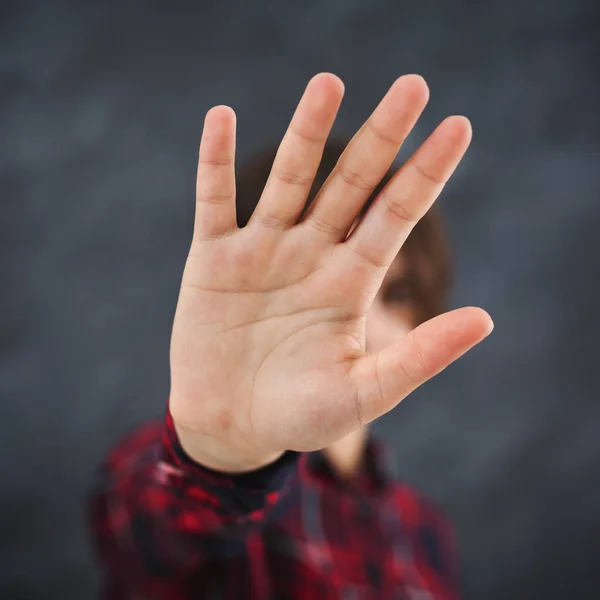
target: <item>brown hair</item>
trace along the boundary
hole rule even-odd
[[[450,253],[443,225],[439,211],[434,204],[415,226],[399,252],[405,259],[406,266],[403,278],[406,297],[401,299],[410,304],[415,326],[441,313],[446,310],[451,280]],[[266,184],[277,150],[279,145],[273,145],[255,154],[236,170],[236,188],[237,222],[240,227],[244,227],[250,218]],[[334,137],[327,140],[318,171],[307,198],[304,213],[337,163],[349,141]],[[391,168],[386,174],[370,196],[360,213],[361,218],[378,194],[394,175],[395,169]],[[381,290],[384,302],[391,303],[398,300],[383,285]]]

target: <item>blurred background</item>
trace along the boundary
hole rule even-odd
[[[216,104],[232,105],[238,116],[238,162],[282,136],[307,82],[316,73],[329,70],[344,79],[347,91],[333,132],[352,137],[397,77],[414,71],[423,75],[431,88],[431,102],[398,158],[403,161],[447,114],[466,114],[473,123],[474,139],[467,156],[439,199],[453,242],[457,273],[452,306],[482,305],[496,321],[493,335],[376,424],[375,431],[394,446],[402,478],[443,505],[458,529],[464,598],[471,599],[600,598],[600,430],[599,307],[600,145],[600,4],[595,0],[412,0],[257,2],[19,2],[0,3],[0,255],[2,290],[0,297],[1,549],[0,597],[12,600],[96,598],[99,576],[83,519],[83,502],[92,470],[119,436],[143,421],[163,415],[169,387],[169,339],[180,279],[192,232],[197,151],[205,112]]]

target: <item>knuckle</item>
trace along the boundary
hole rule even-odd
[[[216,191],[205,191],[198,194],[198,202],[210,204],[221,204],[229,201],[233,198],[234,194],[230,192],[231,193],[219,193]]]
[[[323,233],[329,236],[336,236],[341,231],[337,227],[323,220],[316,216],[313,215],[306,219],[311,226],[311,227],[321,233]]]
[[[229,158],[220,159],[216,158],[212,159],[199,159],[199,165],[211,167],[226,167],[231,166],[233,161]]]
[[[355,392],[355,398],[354,398],[356,414],[356,418],[358,425],[358,427],[362,427],[365,423],[365,419],[363,401],[360,394],[357,389]]]
[[[380,359],[380,355],[377,355],[375,363],[375,379],[378,391],[379,411],[382,415],[385,410],[385,396],[381,382],[380,369],[379,363]]]
[[[291,224],[289,222],[282,218],[270,213],[260,212],[255,212],[252,218],[254,220],[261,226],[272,229],[281,230],[285,230],[289,228]]]
[[[283,183],[293,185],[304,186],[312,184],[313,178],[309,176],[294,173],[280,169],[274,169],[273,172],[274,177],[279,181]]]
[[[419,216],[406,209],[406,207],[401,204],[397,202],[393,202],[388,195],[382,192],[381,197],[385,203],[387,208],[389,212],[400,220],[406,222],[410,224],[415,224],[419,220]]]
[[[413,373],[413,380],[418,381],[422,381],[426,376],[428,369],[421,350],[420,346],[416,337],[412,331],[407,335],[410,340],[417,367],[417,374]]]
[[[341,164],[338,168],[338,173],[342,180],[347,184],[360,190],[365,191],[370,191],[374,190],[377,184],[373,184],[365,181],[360,175],[360,174],[347,168],[345,165]]]
[[[290,126],[290,132],[297,137],[302,140],[310,144],[315,145],[321,145],[325,140],[320,136],[313,136],[300,130],[296,127]]]
[[[419,378],[417,378],[411,370],[407,368],[406,361],[405,359],[399,357],[398,362],[398,366],[409,382],[415,386],[419,385]]]
[[[440,180],[429,173],[422,167],[418,164],[416,160],[412,159],[409,163],[417,172],[421,177],[427,180],[437,186],[444,186],[445,182]]]
[[[359,258],[363,260],[371,266],[379,270],[383,271],[387,270],[388,266],[384,261],[380,261],[373,257],[369,256],[369,255],[360,244],[356,244],[348,242],[346,244]]]
[[[370,119],[367,123],[368,129],[381,141],[394,147],[400,146],[401,141],[395,140],[381,131],[377,128],[376,128]]]

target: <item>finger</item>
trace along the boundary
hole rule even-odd
[[[217,106],[210,109],[206,114],[200,146],[196,188],[196,211],[194,231],[194,241],[217,237],[237,228],[235,205],[235,172],[234,168],[235,152],[236,116],[233,110],[227,106]]]
[[[490,316],[481,308],[467,307],[448,312],[424,323],[415,329],[399,342],[392,344],[378,353],[365,356],[355,363],[350,374],[357,393],[357,411],[361,425],[367,423],[391,410],[403,399],[423,383],[440,372],[491,333],[494,326]]]
[[[344,92],[343,82],[332,73],[319,73],[310,80],[294,114],[277,152],[267,183],[250,221],[277,228],[285,229],[295,225],[302,211],[319,166],[326,141],[335,120]]]
[[[412,229],[433,203],[454,171],[467,149],[471,139],[471,125],[465,117],[450,117],[443,121],[417,151],[386,185],[347,239],[345,245],[362,260],[366,260],[375,267],[389,267]]]
[[[304,216],[302,222],[316,230],[333,242],[343,241],[363,206],[392,164],[402,144],[410,132],[425,107],[429,96],[428,88],[423,78],[417,75],[406,75],[396,80],[367,121],[355,135],[340,157],[336,166],[319,192]]]

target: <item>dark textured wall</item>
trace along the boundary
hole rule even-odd
[[[98,575],[83,524],[82,503],[91,471],[117,436],[145,419],[162,415],[168,389],[168,345],[179,282],[191,234],[197,148],[205,113],[213,104],[230,104],[238,114],[238,160],[281,136],[309,77],[320,71],[333,71],[346,82],[346,95],[334,131],[352,136],[397,76],[411,71],[423,74],[431,88],[431,102],[399,158],[405,158],[445,115],[462,112],[472,119],[475,138],[466,159],[439,199],[455,245],[457,276],[453,305],[481,305],[495,318],[496,330],[483,344],[417,392],[377,424],[376,431],[395,446],[402,475],[447,508],[459,533],[465,598],[472,599],[598,598],[600,586],[600,414],[598,232],[600,217],[599,35],[600,5],[594,0],[322,1],[293,2],[96,2],[1,2],[0,7],[0,233],[2,288],[0,299],[1,521],[1,598],[78,600],[96,597]]]

